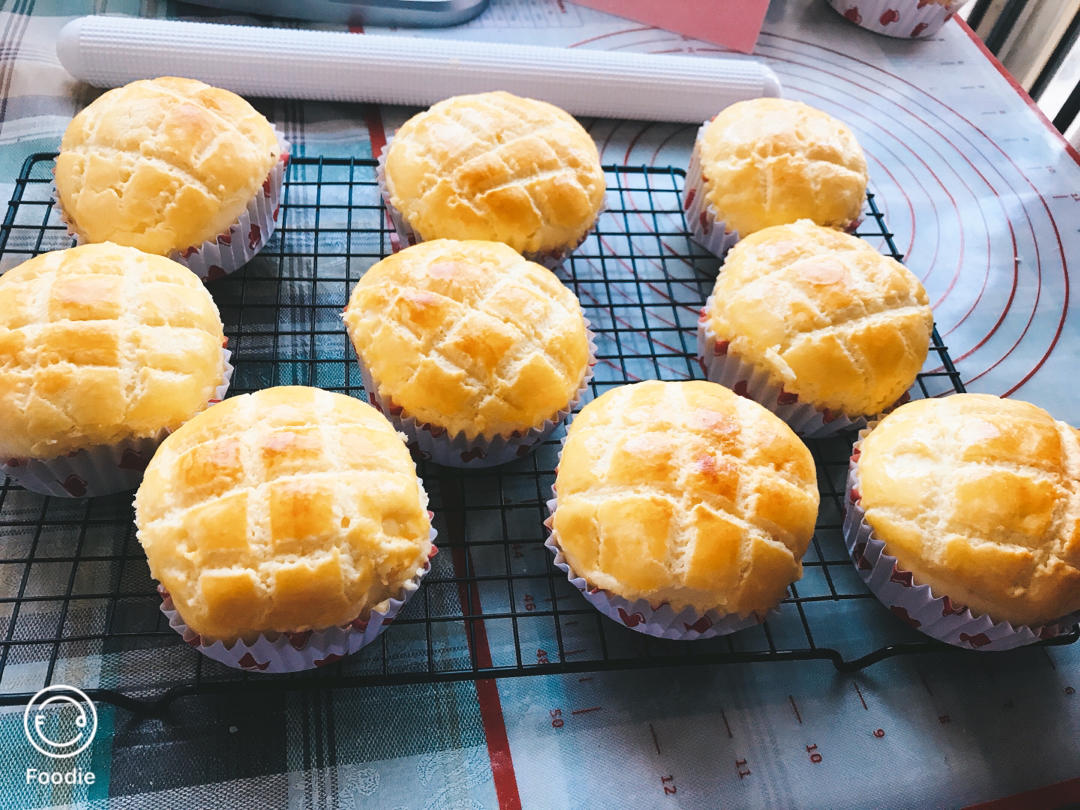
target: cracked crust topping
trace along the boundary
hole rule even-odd
[[[112,241],[161,255],[200,244],[226,231],[255,195],[279,157],[279,146],[271,124],[246,101],[233,93],[190,79],[166,77],[135,82],[106,92],[79,113],[65,131],[56,165],[55,182],[62,211],[71,228],[86,242]]]
[[[766,368],[790,392],[816,407],[838,411],[852,417],[877,414],[892,405],[911,387],[927,356],[934,321],[925,290],[917,278],[901,264],[879,252],[862,239],[803,220],[790,225],[769,227],[741,240],[728,254],[704,314],[711,331],[749,362]]]
[[[571,115],[550,104],[500,91],[452,97],[411,118],[394,134],[385,163],[386,186],[392,202],[408,223],[425,240],[441,238],[492,240],[502,242],[525,254],[575,247],[593,225],[604,200],[605,181],[595,142]]]
[[[627,599],[647,598],[653,604],[668,602],[677,610],[689,605],[701,612],[714,609],[743,615],[770,610],[782,598],[788,585],[802,576],[801,560],[813,533],[819,501],[814,463],[809,451],[785,423],[763,407],[718,384],[702,381],[670,382],[650,381],[612,389],[586,406],[570,426],[557,471],[553,531],[573,572],[594,587],[609,590]]]
[[[161,429],[174,429],[205,407],[224,378],[223,328],[215,303],[201,281],[186,268],[166,258],[105,242],[42,254],[0,275],[0,457],[50,458],[87,447],[156,435]]]
[[[937,597],[945,596],[995,620],[1035,625],[1060,618],[1080,608],[1080,432],[1032,404],[980,394],[957,394],[942,398],[912,401],[887,416],[863,439],[857,464],[858,490],[867,520],[890,554],[922,584],[929,584]]]
[[[298,632],[347,624],[393,597],[426,563],[431,546],[425,494],[403,441],[382,414],[358,399],[314,388],[294,386],[272,388],[225,400],[196,417],[166,439],[152,459],[136,497],[136,526],[153,575],[166,588],[185,623],[207,640],[249,640],[263,632]]]
[[[479,241],[436,240],[415,245],[385,258],[366,272],[353,290],[344,318],[355,349],[378,385],[380,394],[421,422],[445,429],[452,435],[464,432],[468,437],[505,435],[539,426],[569,404],[580,387],[588,369],[589,349],[584,317],[578,300],[550,270],[527,260],[503,243]]]
[[[761,98],[731,104],[707,124],[697,146],[701,160],[706,196],[729,231],[735,231],[744,237],[763,228],[808,218],[820,224],[844,229],[859,217],[865,200],[868,177],[866,161],[862,150],[848,126],[826,113],[800,102],[776,98]]]

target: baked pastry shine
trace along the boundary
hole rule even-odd
[[[903,568],[911,572],[917,584],[928,584],[936,596],[969,606],[973,613],[1016,624],[1041,624],[1080,610],[1080,432],[1031,404],[977,393],[909,402],[883,419],[863,440],[857,464],[858,491],[868,524]]]
[[[701,381],[673,382],[650,381],[613,389],[586,406],[570,425],[557,473],[553,532],[573,572],[594,587],[608,590],[628,599],[647,598],[653,605],[667,601],[677,610],[689,605],[701,613],[715,608],[732,615],[767,611],[778,603],[790,583],[801,576],[801,561],[813,532],[819,501],[814,464],[809,450],[781,420],[761,406],[717,384]]]
[[[431,545],[425,495],[404,442],[382,415],[356,398],[305,387],[278,387],[228,399],[199,415],[165,440],[149,465],[135,501],[137,530],[153,576],[166,588],[185,623],[207,640],[250,640],[261,633],[324,629],[362,618],[390,598],[426,564]]]
[[[912,385],[927,356],[933,321],[926,293],[918,279],[900,263],[882,255],[864,240],[805,220],[789,225],[767,228],[741,240],[729,252],[703,317],[720,341],[729,341],[729,349],[756,365],[764,366],[782,383],[785,390],[818,407],[854,416],[875,414],[894,404]]]
[[[353,291],[344,318],[355,349],[379,387],[379,393],[419,421],[469,438],[505,436],[537,427],[569,405],[582,383],[589,363],[588,339],[580,303],[551,271],[526,259],[504,244],[480,241],[437,240],[419,244],[385,258],[366,272]]]
[[[744,237],[767,226],[789,223],[806,217],[822,225],[846,228],[861,215],[868,179],[867,166],[863,151],[849,128],[829,114],[798,101],[776,98],[760,98],[731,104],[707,124],[698,145],[707,197],[728,229]]]
[[[223,328],[213,299],[196,275],[171,260],[105,242],[40,255],[0,275],[0,456],[7,458],[50,458],[88,447],[153,436],[162,430],[175,428],[205,407],[224,378]]]
[[[190,79],[166,77],[135,82],[106,92],[75,116],[64,134],[56,164],[55,181],[61,207],[69,226],[86,242],[112,241],[162,255],[198,245],[226,231],[256,194],[280,155],[280,147],[270,123],[243,99],[233,93]]]
[[[425,240],[438,238],[481,239],[503,242],[524,253],[573,249],[592,227],[603,203],[605,182],[595,142],[571,115],[550,104],[500,91],[452,97],[411,118],[394,134],[385,163],[385,181],[391,201],[412,228]]]

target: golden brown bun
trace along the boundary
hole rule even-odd
[[[279,157],[279,146],[271,125],[240,96],[190,79],[164,77],[136,82],[106,92],[78,114],[65,131],[56,165],[55,180],[61,206],[70,227],[86,242],[111,241],[159,254],[196,246],[224,232],[244,210]]]
[[[928,584],[938,598],[945,596],[995,620],[1023,624],[1042,624],[1080,609],[1080,447],[1077,431],[1032,404],[976,394],[960,394],[938,399],[912,401],[890,414],[864,439],[857,465],[858,487],[868,523],[903,568],[911,571],[917,584]]]
[[[151,573],[166,588],[185,623],[207,640],[249,640],[261,633],[326,629],[363,617],[401,589],[426,563],[430,546],[426,497],[404,442],[382,415],[360,400],[310,387],[276,387],[229,399],[205,411],[166,439],[149,464],[135,500],[138,537],[147,555]]]
[[[353,291],[344,318],[355,349],[379,387],[379,392],[421,422],[444,428],[452,435],[463,432],[471,439],[481,435],[491,438],[537,427],[571,402],[588,369],[589,352],[585,322],[577,299],[548,269],[526,260],[508,246],[496,242],[437,240],[418,244],[384,259],[367,271]]]
[[[861,215],[868,180],[867,167],[863,151],[848,127],[828,114],[800,102],[777,98],[761,98],[736,103],[726,108],[708,124],[698,145],[707,197],[728,229],[744,237],[767,226],[786,224],[806,217],[822,225],[845,229]]]
[[[917,278],[898,262],[879,253],[862,239],[803,220],[794,224],[768,228],[743,239],[728,253],[706,312],[709,326],[721,340],[730,340],[730,349],[756,365],[766,367],[788,390],[818,408],[839,411],[849,416],[875,414],[894,404],[912,385],[927,356],[933,321],[925,290]]]
[[[0,457],[49,458],[87,447],[153,436],[162,429],[174,429],[205,407],[224,378],[223,328],[213,299],[195,274],[170,259],[107,243],[45,253],[0,275]]]
[[[701,381],[673,382],[650,381],[612,389],[583,408],[570,427],[557,472],[554,532],[572,570],[594,587],[606,589],[628,599],[647,598],[654,604],[667,600],[677,610],[688,605],[701,612],[716,608],[728,613],[764,612],[777,604],[790,583],[801,576],[801,560],[813,532],[819,502],[814,463],[809,451],[784,422],[761,406],[717,384]]]
[[[392,203],[421,238],[483,239],[506,243],[521,253],[574,248],[594,223],[603,202],[605,181],[594,141],[572,116],[551,104],[498,91],[450,98],[411,118],[394,135],[385,164],[386,187]]]

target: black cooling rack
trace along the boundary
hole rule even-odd
[[[595,612],[552,565],[542,525],[561,433],[530,456],[490,471],[458,471],[420,463],[439,537],[432,573],[389,629],[360,653],[317,671],[278,677],[231,670],[196,653],[168,627],[133,528],[130,494],[75,501],[34,495],[7,481],[0,489],[0,704],[22,703],[49,682],[80,686],[96,698],[141,711],[154,711],[176,696],[196,692],[434,681],[691,664],[823,659],[848,672],[896,654],[953,650],[910,629],[890,615],[862,584],[846,554],[841,535],[842,498],[851,438],[812,441],[822,498],[817,531],[804,561],[805,576],[791,587],[777,618],[725,638],[691,642],[657,640],[624,628]],[[299,158],[288,169],[277,234],[248,267],[209,285],[222,314],[236,369],[231,395],[283,383],[313,385],[362,397],[365,393],[339,316],[352,286],[370,265],[397,247],[378,197],[374,160]],[[597,336],[598,358],[591,395],[639,379],[701,377],[695,353],[696,317],[715,280],[718,261],[688,240],[681,206],[684,172],[671,168],[608,166],[608,207],[593,232],[559,273],[580,299]],[[39,153],[25,162],[0,231],[0,268],[72,243],[50,201],[53,155]],[[936,330],[929,359],[911,394],[917,398],[964,390]],[[871,194],[858,235],[901,259]],[[1080,633],[1074,632],[1048,643],[1072,643]]]

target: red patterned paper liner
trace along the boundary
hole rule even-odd
[[[944,5],[928,0],[828,0],[830,6],[849,21],[874,32],[901,39],[925,38],[937,33],[954,12],[963,5],[964,0],[955,0]]]
[[[227,230],[202,244],[171,251],[167,254],[169,258],[185,266],[205,282],[214,281],[242,267],[261,250],[275,230],[280,208],[281,192],[290,156],[290,145],[275,127],[274,131],[279,147],[279,157],[251,201]],[[82,245],[85,241],[63,209],[59,195],[53,188],[54,206],[72,236]]]
[[[895,558],[885,552],[885,543],[879,539],[866,519],[859,492],[857,466],[863,439],[876,426],[876,421],[862,432],[854,446],[849,466],[843,530],[846,546],[858,573],[865,584],[891,613],[910,627],[938,640],[960,648],[984,651],[1008,650],[1067,633],[1080,619],[1080,611],[1052,622],[1040,625],[1014,625],[1006,621],[996,622],[987,614],[976,615],[966,606],[953,601],[946,595],[936,597],[929,585],[918,583],[911,572],[904,569]]]
[[[727,228],[725,221],[719,217],[718,212],[709,200],[706,191],[706,178],[701,164],[700,147],[703,134],[709,122],[705,122],[699,129],[692,152],[684,184],[683,203],[688,230],[692,239],[718,258],[722,260],[730,248],[740,240],[739,232]]]
[[[754,364],[730,348],[731,340],[719,338],[711,329],[706,314],[711,307],[711,295],[697,323],[698,357],[707,379],[732,389],[735,393],[758,402],[784,420],[798,435],[808,438],[821,438],[866,426],[867,417],[850,417],[840,412],[818,407],[800,400],[797,394],[785,390],[782,382],[768,369]],[[906,393],[893,407],[897,406],[909,398]]]
[[[144,470],[159,445],[172,430],[164,428],[151,436],[132,438],[110,445],[100,445],[74,451],[62,456],[50,458],[10,458],[0,462],[0,474],[6,473],[27,490],[40,494],[61,497],[95,497],[135,489],[142,480]],[[223,347],[223,382],[216,387],[207,407],[221,401],[226,395],[234,370],[230,362],[231,353]]]
[[[384,145],[378,157],[376,175],[382,201],[393,225],[397,239],[397,244],[392,246],[395,252],[427,240],[410,225],[402,213],[393,203],[387,187],[385,172],[385,164],[393,138],[391,136]],[[523,257],[539,264],[551,270],[556,270],[587,238],[594,228],[605,206],[602,205],[590,224],[584,230],[575,244],[543,251],[528,251],[522,252]]]
[[[409,448],[423,460],[458,468],[487,468],[503,464],[526,456],[555,431],[583,399],[592,380],[595,363],[596,347],[588,319],[584,319],[590,354],[584,376],[571,401],[562,409],[537,426],[526,431],[492,437],[480,435],[470,439],[463,431],[450,436],[445,428],[418,420],[388,396],[380,394],[378,386],[358,352],[357,361],[369,403],[386,416],[396,429],[406,435]]]
[[[162,598],[161,611],[168,618],[170,627],[183,637],[186,643],[204,655],[227,666],[252,672],[275,673],[294,672],[326,666],[356,652],[376,639],[393,621],[405,604],[418,589],[431,568],[430,560],[439,552],[434,543],[436,532],[432,526],[429,536],[431,547],[427,561],[414,577],[404,584],[396,596],[385,600],[385,608],[371,611],[343,625],[316,630],[262,634],[250,643],[238,640],[227,646],[223,641],[208,642],[184,623],[167,590],[160,583],[157,588]]]

